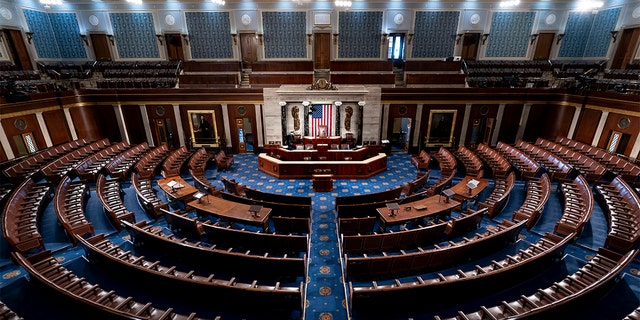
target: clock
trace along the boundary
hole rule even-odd
[[[27,125],[26,126],[26,122],[22,119],[16,119],[14,123],[15,127],[19,130],[25,130]]]
[[[93,26],[97,26],[100,22],[99,18],[95,15],[90,15],[89,18],[89,23]]]
[[[166,24],[170,26],[172,26],[174,25],[176,21],[174,16],[170,14],[167,14],[164,19]]]
[[[251,24],[252,20],[250,16],[247,14],[243,14],[241,17],[241,23],[246,26],[250,24]]]
[[[624,129],[628,128],[630,124],[630,119],[627,117],[622,117],[624,118],[620,118],[618,122],[618,126],[619,128]]]
[[[472,25],[476,25],[480,22],[481,18],[479,14],[475,13],[470,16],[469,21]]]
[[[393,19],[395,24],[397,25],[401,25],[402,24],[404,20],[404,16],[400,13],[399,13],[395,15]]]
[[[545,22],[547,25],[551,25],[555,23],[556,19],[556,15],[552,13],[546,16],[548,17],[545,18]]]

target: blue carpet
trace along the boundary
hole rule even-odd
[[[399,186],[414,179],[417,172],[407,154],[392,154],[389,158],[387,171],[367,180],[337,179],[332,192],[313,192],[310,180],[279,180],[258,171],[255,154],[237,154],[232,169],[220,171],[208,167],[204,174],[217,188],[223,188],[220,178],[225,177],[264,192],[312,197],[310,244],[306,280],[304,309],[300,310],[279,311],[271,319],[348,319],[347,314],[352,313],[352,319],[432,319],[433,315],[450,316],[459,310],[476,311],[481,305],[492,306],[503,300],[509,301],[521,294],[530,294],[538,288],[545,287],[571,273],[584,264],[604,242],[607,228],[606,217],[596,202],[591,220],[578,240],[567,247],[564,258],[559,262],[504,291],[478,296],[471,300],[426,307],[390,306],[393,312],[388,314],[367,314],[366,310],[348,310],[341,255],[338,240],[335,197],[379,192]],[[256,314],[256,310],[225,310],[224,306],[212,307],[211,302],[186,300],[179,292],[170,290],[145,290],[122,281],[119,277],[84,261],[84,250],[73,247],[57,222],[50,202],[40,220],[40,229],[45,240],[45,248],[57,250],[56,254],[68,268],[105,288],[112,288],[122,295],[130,295],[141,301],[151,301],[159,307],[172,307],[183,313],[194,311],[203,316],[221,315],[225,319],[265,319],[264,315]],[[8,245],[4,239],[0,239],[0,299],[27,319],[84,319],[82,315],[60,304],[54,296],[33,286],[25,275],[25,271],[10,262]],[[580,319],[619,319],[638,306],[640,299],[640,280],[637,276],[640,269],[640,258],[637,258],[624,273],[621,279],[608,295],[586,308]],[[465,270],[497,260],[535,242],[546,232],[551,232],[562,213],[561,198],[553,182],[553,191],[540,219],[530,231],[524,229],[515,245],[497,249],[491,254],[438,272],[445,274],[454,272],[458,269]],[[94,226],[96,233],[106,233],[112,241],[128,246],[127,232],[118,232],[107,218],[95,193],[95,186],[90,184],[90,192],[85,211],[88,219]],[[518,209],[524,201],[526,190],[523,181],[517,181],[505,208],[493,219],[484,218],[478,232],[505,219],[510,220],[514,210]],[[155,225],[166,227],[164,219],[153,220],[140,207],[128,181],[123,181],[124,201],[127,208],[135,214],[137,221],[145,220]],[[470,204],[472,208],[489,195],[493,186],[492,182],[489,187],[479,195],[477,202]],[[432,169],[427,186],[436,182],[440,175],[438,169]],[[166,202],[166,196],[154,185],[159,198]],[[190,183],[194,182],[187,173],[182,175]],[[381,279],[381,284],[391,279]],[[454,178],[454,184],[462,177]],[[424,277],[434,276],[431,272]],[[32,301],[28,305],[22,301]]]

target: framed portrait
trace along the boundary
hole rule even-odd
[[[191,138],[193,147],[218,147],[218,137],[216,125],[215,113],[207,110],[188,110]]]
[[[441,146],[446,147],[451,147],[453,144],[453,136],[457,114],[457,110],[430,110],[428,126],[427,131],[427,135],[425,139],[425,147],[437,147]]]

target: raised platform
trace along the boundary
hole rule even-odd
[[[313,175],[318,173],[331,174],[334,179],[362,179],[369,178],[386,170],[387,168],[387,155],[383,153],[379,153],[376,155],[360,161],[350,160],[336,160],[316,161],[312,160],[292,161],[282,160],[264,153],[258,155],[258,169],[265,173],[280,179],[294,179],[298,178],[305,179],[311,179]]]

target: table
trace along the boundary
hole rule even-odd
[[[333,190],[333,175],[331,174],[313,174],[312,177],[312,186],[314,191],[319,192],[329,192]]]
[[[474,198],[488,186],[489,182],[487,179],[478,178],[471,176],[465,176],[460,182],[450,188],[449,189],[455,193],[454,198],[459,201],[465,201]],[[472,189],[466,186],[472,180],[478,181],[477,187]]]
[[[270,214],[272,210],[271,208],[259,207],[236,202],[209,195],[207,195],[197,200],[187,203],[187,210],[195,209],[198,215],[208,215],[217,216],[228,220],[251,225],[255,225],[262,228],[264,232],[268,231],[268,223]],[[253,214],[252,210],[255,210],[257,214]]]
[[[396,213],[392,216],[391,213],[391,209],[388,207],[381,207],[376,209],[380,218],[380,229],[382,232],[386,231],[386,226],[397,225],[423,218],[434,216],[448,215],[453,208],[459,207],[461,203],[455,200],[449,200],[447,203],[444,198],[439,195],[435,195],[430,197],[423,199],[407,203],[399,204],[397,211],[393,205],[392,207]]]
[[[174,176],[164,179],[158,180],[158,184],[163,191],[167,194],[168,198],[179,201],[183,201],[187,200],[195,194],[199,190],[188,183],[179,176]]]

